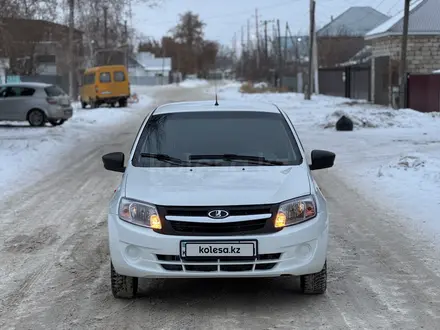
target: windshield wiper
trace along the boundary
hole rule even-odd
[[[268,160],[264,157],[252,156],[245,155],[229,154],[207,154],[205,155],[192,155],[188,158],[191,160],[200,160],[204,159],[211,160],[216,160],[235,161],[233,160],[242,161],[246,161],[255,164],[269,165],[276,166],[284,165],[284,163],[280,161]]]
[[[167,162],[176,165],[180,165],[191,166],[194,164],[204,165],[209,166],[214,166],[213,164],[201,162],[192,162],[183,160],[178,158],[172,157],[166,154],[156,153],[141,153],[140,156],[144,158],[151,158],[156,159],[160,161]]]

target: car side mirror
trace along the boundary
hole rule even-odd
[[[103,164],[105,169],[111,171],[124,173],[125,171],[124,161],[125,159],[124,153],[120,152],[112,152],[114,153],[109,153],[103,156],[102,157]]]
[[[311,160],[312,162],[310,166],[310,170],[317,170],[322,169],[329,168],[333,167],[336,155],[332,152],[323,150],[313,150],[311,153]]]

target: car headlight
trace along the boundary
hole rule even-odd
[[[141,226],[158,230],[162,229],[161,221],[155,206],[150,204],[137,201],[131,200],[125,198],[121,198],[119,205],[119,211],[118,211],[120,219],[133,224]]]
[[[309,195],[309,196],[302,197],[284,202],[280,206],[274,224],[275,228],[282,228],[288,226],[295,225],[314,218],[317,214],[316,204],[315,200],[313,196]]]

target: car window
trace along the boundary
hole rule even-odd
[[[125,81],[125,73],[121,71],[115,71],[113,74],[113,80],[116,82],[121,82]]]
[[[107,83],[111,82],[111,76],[109,72],[102,72],[104,73],[100,73],[100,82],[103,83]]]
[[[134,166],[149,167],[159,167],[170,166],[170,164],[151,158],[142,157],[141,153],[165,154],[171,157],[188,160],[189,155],[213,155],[234,154],[248,156],[263,157],[268,160],[279,161],[286,165],[297,165],[302,163],[302,157],[294,136],[283,116],[279,113],[253,112],[249,111],[231,112],[224,111],[218,112],[197,112],[191,112],[153,115],[146,124],[136,147],[132,162]],[[216,165],[227,166],[243,166],[243,162],[219,160],[215,162]]]
[[[84,85],[88,85],[95,84],[95,73],[89,73],[84,75],[83,83]]]
[[[17,97],[21,96],[21,88],[17,86],[10,86],[12,87],[8,87],[6,91],[6,97],[10,98],[13,97]]]
[[[48,87],[47,88],[46,86],[45,91],[48,97],[53,97],[66,95],[66,94],[60,87],[53,85]]]
[[[5,97],[6,95],[7,88],[5,87],[1,87],[0,90],[0,97]]]
[[[21,88],[21,91],[20,96],[33,96],[34,92],[35,94],[35,89],[31,88],[29,88],[23,87],[25,88]]]

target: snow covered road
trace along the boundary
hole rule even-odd
[[[2,212],[0,227],[0,329],[214,329],[404,329],[437,329],[440,322],[440,271],[438,256],[430,243],[423,241],[401,222],[401,214],[383,204],[376,202],[374,191],[367,194],[352,177],[352,173],[342,172],[337,168],[349,165],[353,158],[337,155],[335,168],[316,172],[316,179],[327,197],[332,216],[331,239],[329,255],[329,288],[325,296],[303,296],[298,291],[298,283],[290,278],[242,280],[145,280],[140,282],[140,297],[132,301],[115,300],[110,293],[106,219],[107,203],[120,177],[103,169],[101,159],[104,153],[118,150],[129,151],[143,115],[149,111],[149,107],[107,132],[105,136],[88,144],[84,142],[65,157],[70,166],[59,168],[35,184],[0,201]],[[354,145],[355,141],[368,139],[366,135],[349,138],[350,143],[330,139],[331,132],[321,129],[314,131],[306,124],[311,118],[304,115],[311,109],[303,109],[303,113],[298,113],[298,128],[307,148],[339,146],[338,152],[352,144],[351,148],[360,150],[358,157],[366,157],[361,147]],[[204,99],[211,96],[204,93],[203,88],[187,89],[166,87],[155,91],[154,101],[160,103],[171,100]]]

